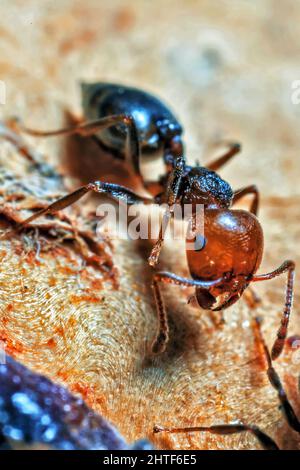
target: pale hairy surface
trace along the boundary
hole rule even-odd
[[[298,26],[300,11],[295,2],[285,2],[280,6],[271,1],[250,2],[140,1],[134,7],[123,1],[100,2],[96,1],[25,2],[1,1],[0,35],[1,39],[0,79],[6,83],[6,103],[1,110],[2,116],[19,115],[30,125],[46,129],[59,127],[64,122],[64,109],[80,112],[79,80],[108,80],[137,85],[158,94],[171,104],[187,130],[188,158],[208,161],[208,145],[216,138],[233,138],[242,142],[244,151],[221,173],[235,188],[256,182],[262,192],[261,220],[265,233],[265,254],[260,272],[272,270],[289,258],[299,263],[300,214],[299,157],[300,139],[297,130],[300,107],[291,103],[291,82],[297,79],[297,60],[300,44]],[[187,426],[218,424],[240,419],[259,426],[285,448],[299,448],[299,438],[291,432],[282,417],[275,394],[266,378],[264,362],[257,347],[250,321],[253,314],[243,299],[225,313],[226,325],[216,329],[210,314],[186,305],[191,291],[173,287],[163,288],[171,326],[170,341],[167,352],[154,360],[148,358],[148,349],[156,330],[156,315],[151,289],[152,270],[145,264],[151,243],[115,241],[113,258],[120,277],[120,287],[116,290],[98,269],[82,266],[82,258],[72,246],[63,244],[58,251],[40,252],[21,234],[0,241],[0,337],[10,354],[28,366],[67,386],[118,427],[128,441],[147,436],[157,447],[174,449],[259,448],[256,440],[247,434],[224,437],[201,434],[152,436],[153,424]],[[274,339],[283,306],[285,276],[256,286],[263,300],[256,312],[264,318],[263,330],[269,347]],[[299,372],[299,355],[287,348],[276,364],[298,416],[300,411],[297,383]],[[159,268],[188,276],[183,245],[165,244]],[[17,179],[24,179],[29,168],[9,145],[0,142],[1,166],[15,173]],[[46,159],[66,171],[62,157],[62,139],[29,141]],[[297,274],[290,334],[300,333],[298,278]],[[91,181],[102,176],[100,164],[95,163]],[[69,211],[75,219],[85,206],[79,202],[76,211]],[[79,184],[70,178],[65,182],[69,189]],[[7,227],[7,221],[3,219],[1,228]]]

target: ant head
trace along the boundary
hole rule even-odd
[[[196,296],[199,306],[204,309],[215,310],[225,309],[236,302],[250,283],[261,262],[263,251],[263,232],[258,220],[253,214],[243,210],[217,209],[208,208],[205,212],[204,225],[199,233],[193,235],[187,234],[186,253],[191,276],[198,281],[203,281],[203,285],[196,286]],[[205,286],[207,281],[216,281],[215,285]]]
[[[213,171],[200,166],[191,168],[187,176],[188,186],[185,192],[186,196],[186,203],[192,201],[207,205],[211,207],[222,208],[228,208],[231,204],[233,196],[233,192],[231,186],[216,173]]]

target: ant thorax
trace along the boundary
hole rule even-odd
[[[183,203],[194,203],[203,204],[206,206],[213,208],[229,208],[232,202],[233,195],[233,191],[230,185],[215,172],[200,166],[195,167],[191,167],[183,179]]]

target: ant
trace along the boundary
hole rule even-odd
[[[254,435],[265,450],[280,450],[276,442],[258,427],[254,425],[250,425],[239,421],[233,424],[225,424],[209,426],[188,427],[176,428],[168,428],[156,425],[153,429],[154,433],[166,432],[167,433],[207,432],[212,434],[223,435],[227,435],[245,432],[250,432]],[[288,398],[283,386],[280,378],[273,366],[271,356],[262,334],[261,327],[261,322],[259,318],[254,319],[254,326],[256,335],[259,345],[263,352],[268,366],[267,370],[267,374],[269,381],[273,388],[277,391],[280,407],[286,420],[290,427],[300,435],[300,422]]]
[[[195,297],[200,308],[219,312],[234,304],[241,296],[250,283],[272,279],[284,273],[288,274],[285,305],[276,339],[272,351],[272,359],[276,359],[281,353],[285,342],[292,305],[295,263],[287,260],[274,271],[264,274],[256,275],[261,262],[263,253],[263,232],[257,217],[259,202],[259,191],[254,184],[235,190],[215,172],[240,151],[240,145],[232,142],[226,152],[205,167],[198,165],[190,166],[186,163],[182,138],[182,127],[168,108],[157,98],[141,90],[113,84],[97,83],[83,86],[83,108],[87,121],[72,127],[51,131],[42,131],[30,129],[15,121],[18,130],[37,137],[67,135],[94,136],[102,147],[106,148],[117,158],[122,158],[130,170],[153,197],[144,197],[121,185],[96,181],[81,187],[23,221],[21,227],[32,222],[42,215],[52,214],[69,206],[91,191],[105,194],[128,205],[137,204],[167,203],[167,209],[161,222],[158,239],[152,249],[148,261],[151,266],[157,265],[164,240],[165,230],[174,213],[174,204],[191,204],[193,212],[192,223],[194,249],[186,250],[188,265],[192,279],[184,278],[169,272],[155,272],[153,279],[153,287],[158,317],[158,331],[152,346],[152,353],[157,354],[164,352],[169,338],[168,320],[159,285],[161,283],[195,287]],[[141,159],[160,159],[162,153],[166,173],[157,181],[149,181],[143,177],[140,168]],[[204,237],[194,229],[194,211],[197,205],[204,205]],[[249,211],[232,209],[234,205],[247,194],[253,198]]]

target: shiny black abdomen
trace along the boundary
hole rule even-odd
[[[172,137],[181,135],[182,129],[176,118],[168,108],[158,99],[152,95],[139,89],[127,87],[121,85],[105,83],[99,83],[90,84],[82,84],[83,106],[84,115],[87,120],[93,120],[112,115],[123,114],[131,115],[134,118],[138,133],[142,153],[151,155],[160,151],[163,147]],[[97,137],[106,147],[119,153],[124,153],[124,148],[126,135],[125,124],[120,125],[106,129],[98,133]]]

